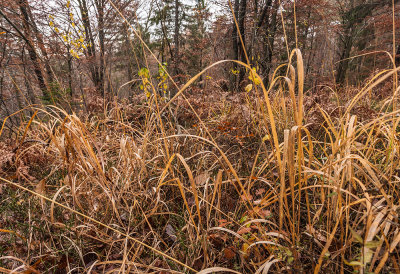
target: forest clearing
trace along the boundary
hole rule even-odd
[[[1,0],[0,9],[0,273],[337,273],[400,273],[399,187],[400,183],[400,0],[148,0]]]

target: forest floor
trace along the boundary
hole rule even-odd
[[[364,87],[335,91],[330,87],[320,87],[295,94],[278,85],[266,99],[260,88],[251,92],[229,93],[212,84],[207,89],[193,88],[164,109],[167,103],[164,99],[139,95],[127,101],[110,103],[105,111],[89,114],[71,114],[52,106],[34,110],[34,117],[21,117],[22,123],[13,139],[7,139],[8,132],[2,128],[0,150],[0,272],[46,273],[112,273],[116,272],[153,273],[225,272],[258,273],[320,270],[324,273],[362,271],[398,272],[400,233],[398,229],[400,168],[399,110],[390,83],[369,89]]]

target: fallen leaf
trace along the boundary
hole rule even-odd
[[[246,257],[248,257],[247,250],[249,246],[249,244],[245,243],[243,243],[241,251],[245,254]]]
[[[323,235],[322,234],[322,233],[316,230],[311,226],[310,227],[307,223],[306,228],[306,230],[318,240],[318,241],[325,242],[327,241],[327,238]]]
[[[204,185],[207,181],[207,180],[209,177],[209,173],[205,171],[205,172],[202,173],[196,176],[194,180],[195,180],[196,185]]]
[[[232,223],[233,222],[229,222],[225,219],[222,219],[218,220],[219,225],[217,226],[221,227],[224,227]]]
[[[249,194],[248,195],[242,194],[244,195],[241,195],[242,200],[245,201],[249,201],[253,200],[253,196]]]
[[[265,189],[264,188],[260,188],[256,190],[256,195],[261,195],[265,193]]]
[[[213,233],[208,236],[208,240],[215,246],[218,248],[221,248],[227,240],[228,238],[228,236],[226,235],[221,236],[221,235],[217,233]]]
[[[227,247],[229,248],[225,248],[224,251],[224,257],[229,260],[233,259],[234,257],[235,259],[235,253],[232,249],[231,247]]]
[[[165,229],[166,234],[170,237],[171,240],[175,242],[177,239],[176,233],[174,227],[173,229],[172,225],[168,224],[167,225]]]
[[[272,214],[270,210],[269,210],[263,209],[265,210],[260,210],[258,213],[261,217],[266,218],[272,217],[271,216]]]
[[[45,180],[41,180],[36,186],[35,191],[40,194],[44,196],[45,196]],[[41,198],[41,203],[43,207],[44,205],[44,200],[45,199]]]
[[[237,231],[238,234],[240,235],[251,232],[251,228],[249,227],[244,227]]]

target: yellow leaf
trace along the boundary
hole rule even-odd
[[[241,252],[242,251],[245,255],[248,255],[247,252],[248,247],[249,249],[249,244],[245,243],[243,243],[242,248]]]
[[[256,85],[260,85],[261,82],[260,81],[256,74],[257,69],[256,68],[252,68],[251,70],[248,78]]]
[[[364,246],[368,248],[376,248],[380,245],[380,241],[370,241],[366,243],[365,244]]]
[[[265,141],[269,141],[270,139],[270,135],[268,134],[264,136],[262,140],[264,142]]]
[[[246,93],[247,92],[250,92],[252,90],[253,86],[252,84],[248,84],[245,88]]]
[[[362,263],[358,261],[354,261],[348,262],[348,261],[344,259],[344,263],[347,265],[355,267],[356,266],[363,266],[363,265]]]

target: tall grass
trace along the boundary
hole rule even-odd
[[[23,158],[34,148],[46,157],[47,164],[36,184],[27,179],[16,181],[2,178],[3,182],[37,196],[30,203],[31,209],[41,209],[33,215],[49,216],[43,222],[49,231],[24,235],[24,244],[29,245],[42,237],[53,240],[43,243],[18,264],[26,268],[46,254],[57,257],[58,253],[74,254],[81,259],[71,260],[70,270],[116,269],[135,272],[163,271],[194,272],[203,269],[203,273],[222,271],[256,272],[281,271],[347,272],[355,269],[361,272],[386,272],[397,268],[397,246],[400,240],[398,225],[399,141],[399,110],[382,111],[373,118],[360,121],[351,109],[362,101],[370,90],[394,74],[393,70],[377,77],[356,95],[339,117],[328,114],[321,106],[317,106],[322,119],[316,130],[309,131],[308,117],[303,107],[303,78],[301,53],[296,50],[291,54],[297,56],[297,70],[289,64],[289,77],[275,77],[270,88],[261,87],[264,98],[248,96],[249,107],[254,115],[261,118],[258,125],[251,128],[255,135],[250,142],[258,147],[243,156],[252,163],[250,169],[236,163],[240,159],[223,145],[218,144],[219,133],[210,134],[211,118],[200,119],[201,129],[184,128],[177,131],[176,123],[165,111],[170,103],[160,103],[155,95],[143,106],[112,104],[103,119],[96,117],[84,120],[54,107],[47,110],[38,108],[40,120],[34,117],[22,127],[15,159]],[[95,252],[96,260],[86,262],[85,254]],[[137,120],[129,118],[138,107]],[[269,95],[279,84],[280,92],[274,91],[273,100]],[[59,229],[56,240],[52,234],[55,228]],[[26,139],[38,141],[33,143],[23,143]],[[2,261],[14,260],[5,256]],[[182,94],[188,83],[177,95]],[[40,270],[46,264],[38,264]],[[102,243],[101,248],[93,243]],[[60,243],[66,244],[60,250]]]
[[[156,272],[161,273],[212,272],[257,273],[301,271],[319,273],[358,271],[362,273],[399,271],[398,245],[400,238],[398,218],[399,206],[399,111],[396,107],[397,86],[388,100],[374,103],[381,106],[376,115],[367,119],[359,119],[356,107],[376,91],[378,85],[396,75],[399,68],[388,70],[377,75],[349,101],[336,101],[333,92],[327,97],[342,110],[339,114],[327,111],[323,105],[313,105],[313,112],[303,106],[312,98],[304,95],[304,73],[301,52],[297,49],[291,53],[286,76],[273,75],[270,87],[260,84],[252,94],[243,95],[252,120],[250,124],[233,108],[225,113],[223,107],[206,117],[199,115],[189,99],[184,96],[186,89],[211,67],[230,61],[221,61],[205,69],[184,85],[170,101],[165,102],[155,93],[143,104],[110,103],[103,117],[79,117],[56,107],[33,109],[39,114],[21,126],[7,178],[1,178],[2,182],[19,197],[26,191],[31,199],[24,199],[28,229],[25,234],[11,229],[0,229],[0,234],[22,241],[23,251],[15,250],[15,254],[0,258],[1,271],[53,271],[64,267],[69,272]],[[234,138],[224,137],[219,130],[213,132],[215,125],[228,120],[230,115],[235,115],[235,126],[251,133],[247,139],[248,149],[233,142]],[[181,127],[171,109],[178,100],[186,103],[196,119],[197,127]],[[30,172],[30,176],[16,176],[21,160],[32,165],[39,154],[43,164]],[[211,108],[220,103],[210,101],[206,106]],[[1,203],[4,214],[12,210]],[[231,61],[250,69],[249,65],[236,61]],[[296,68],[291,64],[295,58]]]

